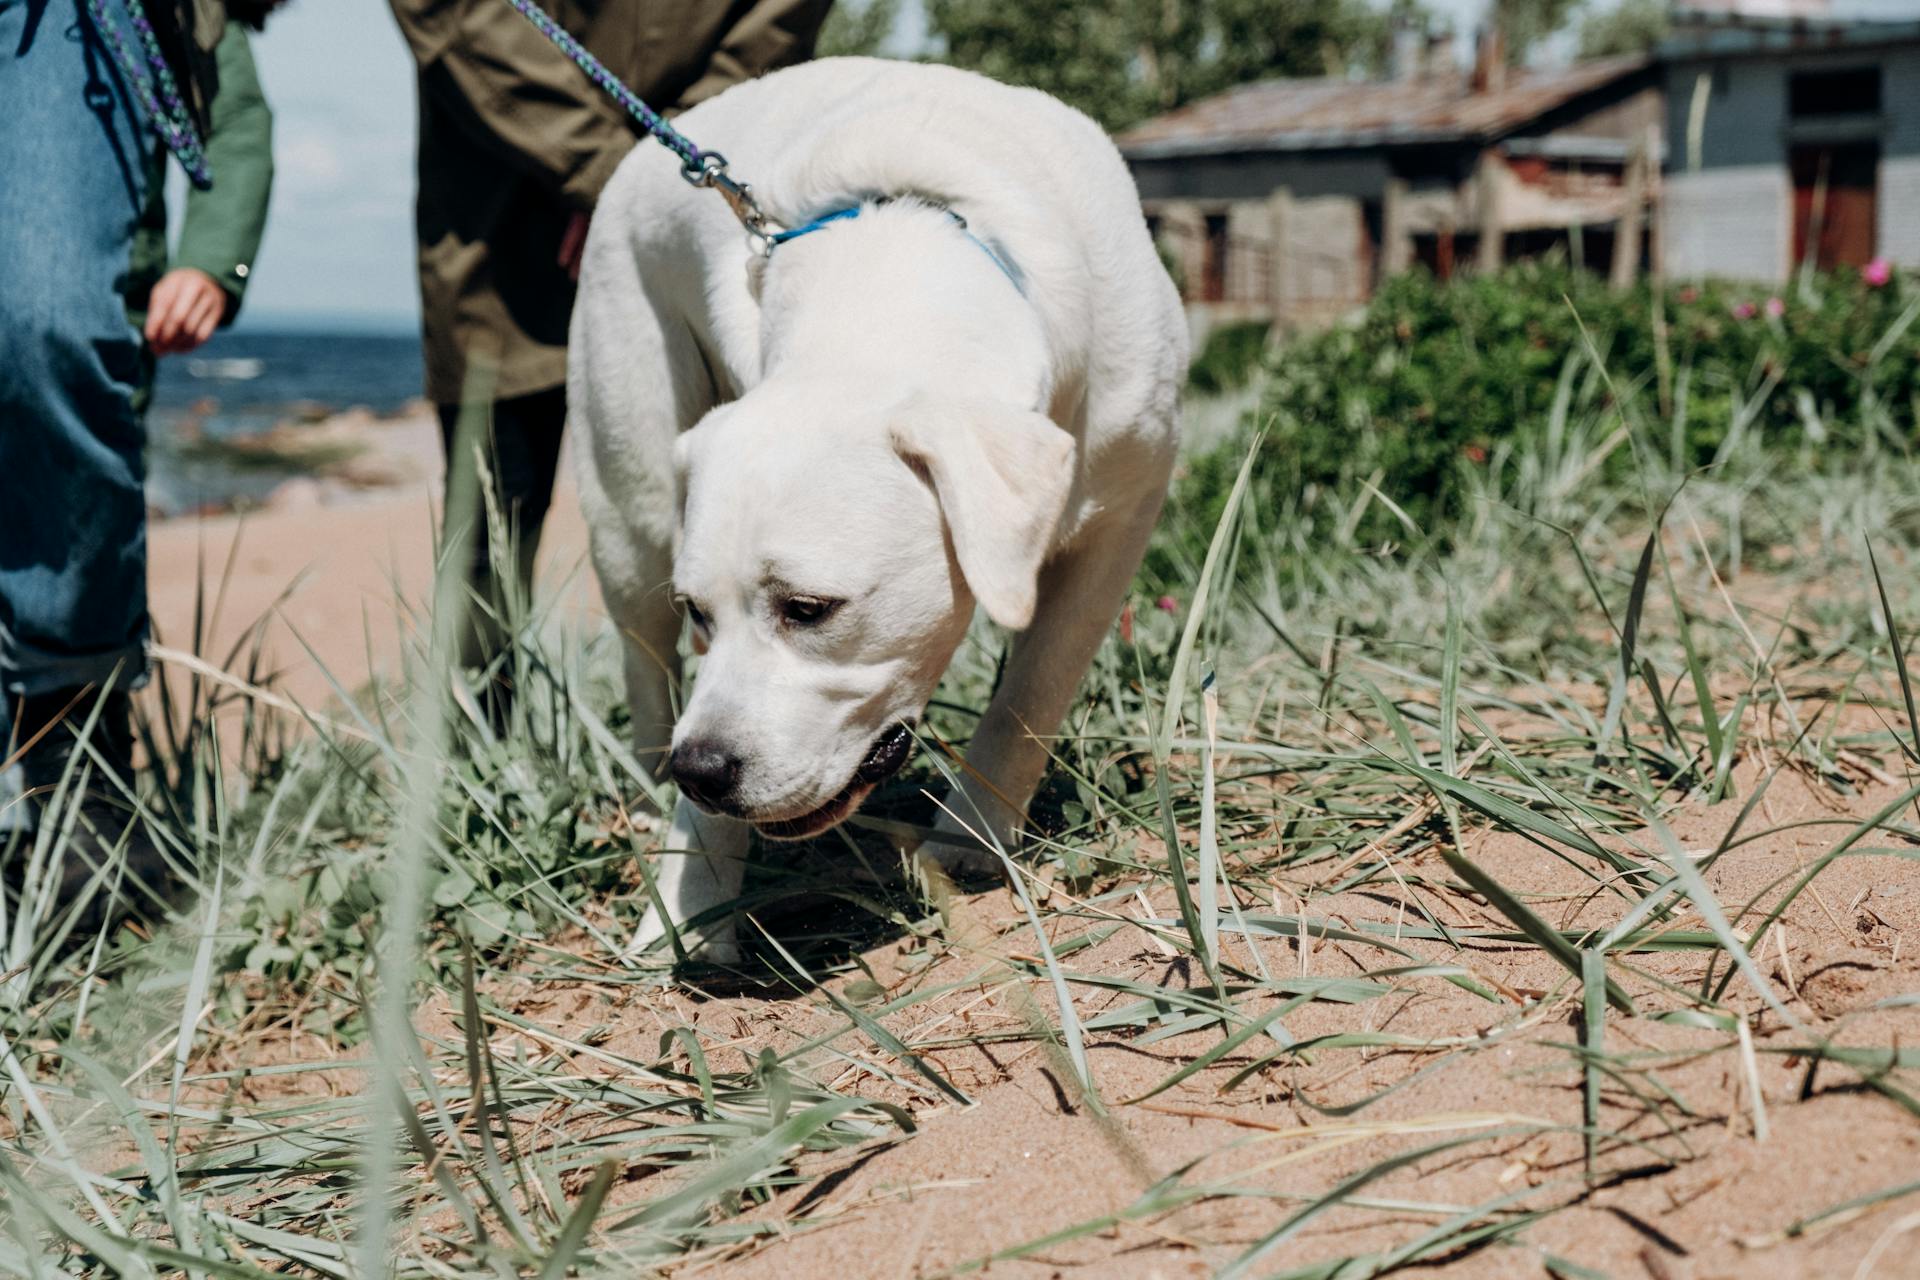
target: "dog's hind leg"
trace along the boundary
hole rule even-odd
[[[653,571],[660,574],[651,590],[659,599],[635,601],[623,598],[638,591],[603,589],[603,597],[621,641],[624,680],[631,719],[630,730],[636,758],[654,781],[665,786],[669,781],[667,759],[676,713],[677,693],[682,676],[678,644],[682,620],[669,595],[668,566],[663,564]],[[621,558],[633,558],[630,551]]]
[[[1014,849],[1029,803],[1045,771],[1049,755],[1046,739],[1055,734],[1071,705],[1097,649],[1118,614],[1163,502],[1164,489],[1157,489],[1134,507],[1114,511],[1041,569],[1036,611],[1030,625],[1016,636],[998,688],[971,741],[958,795],[950,796],[936,827],[949,834],[978,836]],[[977,875],[999,870],[998,857],[972,849],[930,842],[924,850],[949,873]]]

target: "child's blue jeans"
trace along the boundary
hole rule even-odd
[[[0,0],[0,701],[118,678],[127,684],[144,676],[147,625],[143,429],[132,400],[141,365],[140,338],[127,319],[123,290],[154,142],[83,0]],[[0,776],[0,831],[20,823],[17,767]],[[0,763],[11,754],[11,713],[0,706]],[[119,4],[108,5],[130,48],[137,50]]]

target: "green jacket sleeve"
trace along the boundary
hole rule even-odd
[[[239,308],[265,228],[273,174],[271,112],[263,95],[244,28],[229,23],[216,48],[219,88],[211,103],[206,151],[215,182],[209,190],[189,190],[179,242],[172,266],[201,269],[221,285],[231,298],[224,321],[231,322]]]
[[[574,208],[589,212],[603,187],[636,139],[612,101],[505,0],[389,0],[419,67],[421,90],[494,145],[505,158],[555,192]]]

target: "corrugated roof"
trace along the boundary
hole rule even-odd
[[[1152,119],[1122,133],[1116,141],[1128,158],[1249,151],[1317,149],[1403,143],[1494,139],[1508,134],[1571,100],[1642,70],[1649,63],[1643,58],[1619,58],[1582,63],[1562,70],[1509,72],[1506,85],[1498,91],[1472,93],[1465,75],[1371,82],[1334,79],[1276,80],[1238,87]]]
[[[1692,16],[1775,18],[1828,16],[1833,8],[1829,0],[1683,0],[1672,7],[1681,19]]]
[[[1920,40],[1920,0],[1680,0],[1674,5],[1672,34],[1660,43],[1658,54],[1664,60],[1675,60],[1757,55],[1791,55],[1807,51],[1877,47]]]
[[[1692,21],[1731,21],[1837,23],[1874,22],[1900,22],[1920,19],[1920,0],[1681,0],[1673,6],[1675,21],[1682,24]]]

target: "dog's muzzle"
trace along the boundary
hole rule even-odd
[[[784,840],[805,839],[824,832],[849,817],[877,784],[899,771],[911,754],[914,742],[911,725],[901,721],[876,738],[848,784],[827,803],[810,812],[791,819],[754,822],[756,829],[769,838]]]

